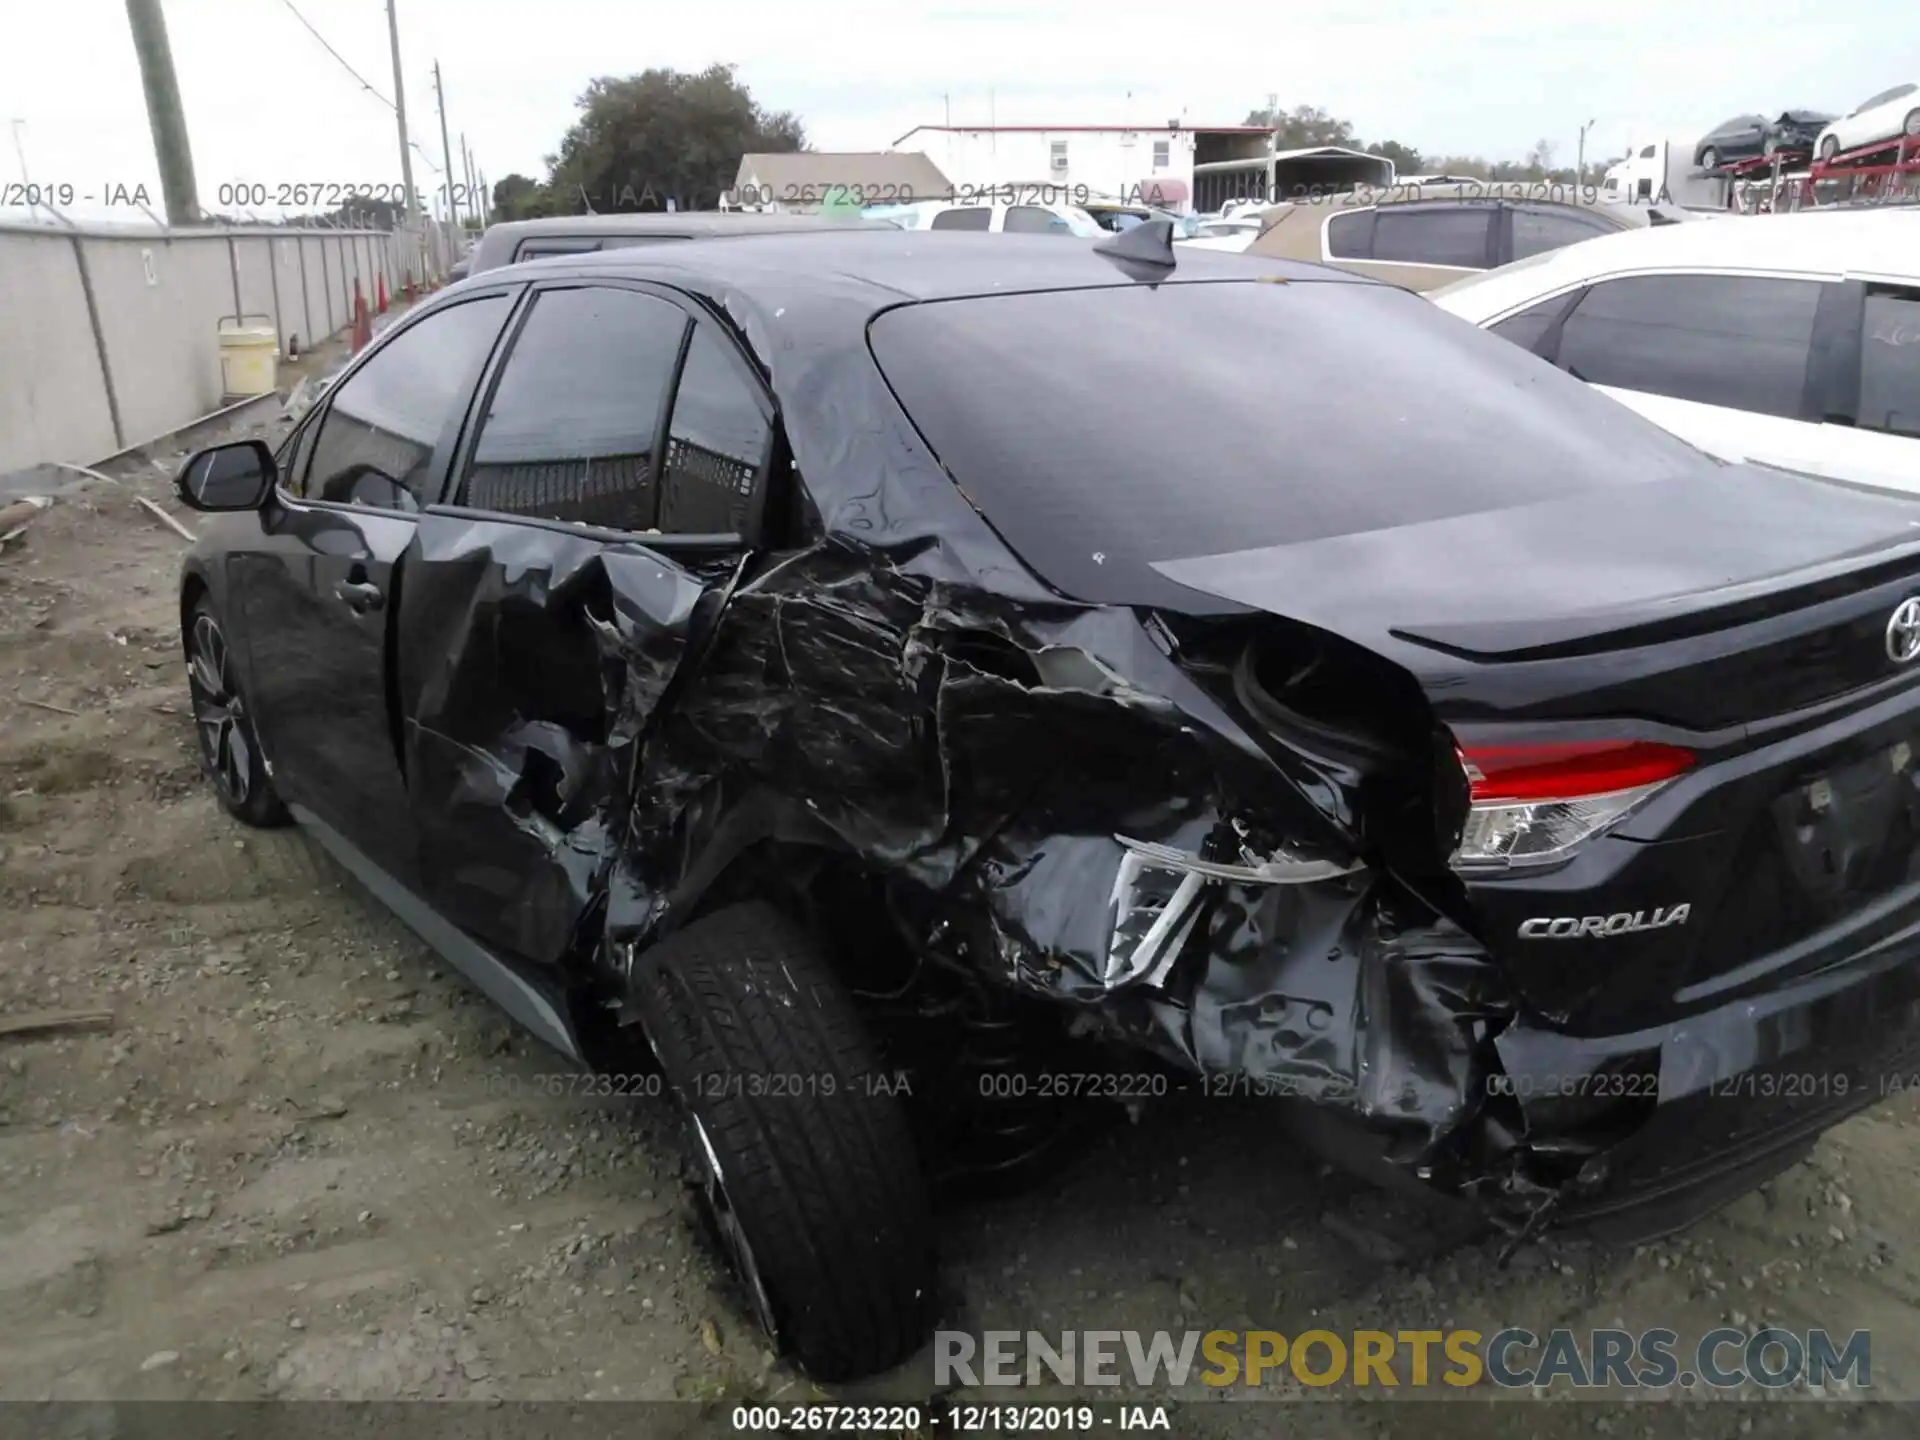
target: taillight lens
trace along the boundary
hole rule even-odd
[[[1562,860],[1575,846],[1607,829],[1692,765],[1693,753],[1678,747],[1644,741],[1597,741],[1547,744],[1473,746],[1460,749],[1459,757],[1471,789],[1471,809],[1453,863],[1461,868],[1500,868]]]

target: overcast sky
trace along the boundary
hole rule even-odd
[[[1913,0],[1863,0],[1815,5],[1786,0],[1607,0],[1575,6],[1501,0],[1318,0],[1200,7],[1093,0],[1000,0],[926,12],[879,0],[717,0],[649,5],[629,0],[398,0],[409,126],[435,166],[444,164],[431,83],[433,61],[442,63],[456,156],[462,131],[490,181],[516,170],[540,176],[590,77],[731,61],[762,105],[799,112],[816,149],[878,149],[918,124],[1050,123],[1235,124],[1274,91],[1286,106],[1310,102],[1351,120],[1364,140],[1396,139],[1428,152],[1517,158],[1542,136],[1570,163],[1581,122],[1596,119],[1588,154],[1611,157],[1644,135],[1696,133],[1734,112],[1804,106],[1846,111],[1875,91],[1920,76],[1920,25]],[[223,182],[393,184],[399,168],[394,117],[299,22],[284,0],[164,0],[203,204],[215,206]],[[0,186],[21,179],[12,139],[17,134],[31,181],[73,183],[78,215],[100,215],[108,186],[144,184],[159,211],[158,180],[124,0],[0,0],[0,122],[23,121],[0,139]],[[383,0],[291,0],[301,13],[382,96],[394,91]],[[415,185],[436,185],[440,174],[415,154]]]

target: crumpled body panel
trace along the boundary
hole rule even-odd
[[[1431,1174],[1480,1146],[1494,1035],[1514,1005],[1482,948],[1379,861],[1366,777],[1343,761],[1256,735],[1223,695],[1195,680],[1144,615],[1061,600],[1021,568],[921,443],[862,349],[806,342],[833,329],[819,311],[872,305],[814,284],[790,303],[720,301],[772,380],[813,518],[807,547],[747,565],[581,534],[428,513],[407,570],[408,648],[401,661],[406,754],[419,791],[440,797],[439,834],[425,836],[430,898],[467,928],[523,957],[552,964],[616,1006],[649,942],[690,912],[740,858],[771,842],[850,857],[898,897],[907,940],[953,972],[1064,1007],[1076,1029],[1147,1049],[1178,1068],[1320,1103],[1377,1136],[1395,1162]],[[1193,852],[1250,818],[1304,880],[1242,885],[1166,872],[1117,839]]]

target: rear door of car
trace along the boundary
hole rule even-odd
[[[414,539],[422,508],[436,497],[472,386],[505,325],[520,287],[497,284],[403,321],[329,388],[293,441],[276,495],[261,514],[262,540],[229,566],[230,587],[246,643],[250,697],[276,787],[284,800],[316,816],[399,881],[412,884],[418,854],[399,762],[399,724],[387,684],[398,583],[396,565]]]
[[[444,917],[498,951],[540,964],[556,963],[578,936],[620,828],[632,764],[683,660],[712,624],[755,541],[768,486],[773,409],[761,383],[719,321],[676,292],[635,283],[558,279],[534,287],[515,314],[508,337],[483,378],[452,462],[445,498],[423,514],[406,562],[397,675],[409,793],[422,845],[422,895]]]

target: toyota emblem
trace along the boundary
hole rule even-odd
[[[1920,656],[1920,596],[1905,599],[1894,611],[1887,624],[1885,635],[1885,648],[1890,659],[1897,663],[1908,663]]]

